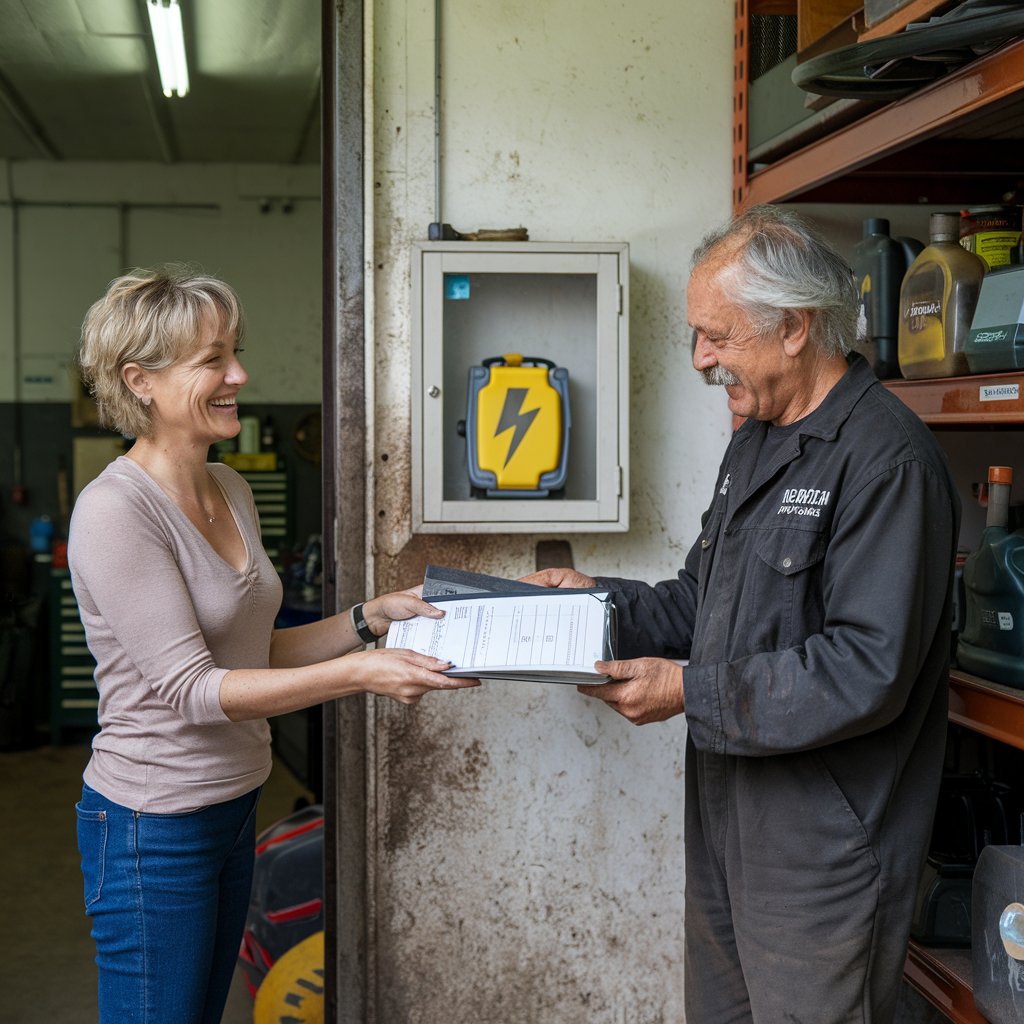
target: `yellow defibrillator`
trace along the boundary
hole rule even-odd
[[[483,360],[482,365],[470,367],[467,400],[466,434],[468,471],[472,487],[488,497],[547,497],[564,487],[567,475],[570,421],[568,370],[546,359],[510,353]]]

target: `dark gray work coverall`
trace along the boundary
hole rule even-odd
[[[796,426],[768,459],[758,458],[769,427],[749,420],[736,431],[722,463],[712,504],[678,578],[654,585],[602,578],[614,591],[619,614],[619,657],[689,658],[684,677],[687,724],[685,816],[686,864],[686,1024],[888,1023],[894,1014],[919,875],[929,840],[946,736],[952,578],[961,509],[945,458],[924,424],[879,384],[865,360],[854,354],[848,370],[818,408]]]

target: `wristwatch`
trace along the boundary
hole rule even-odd
[[[363,614],[364,603],[360,603],[352,607],[351,612],[351,622],[354,630],[359,637],[367,644],[376,642],[380,637],[369,627]]]

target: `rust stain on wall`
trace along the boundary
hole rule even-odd
[[[389,857],[430,830],[438,807],[459,800],[458,796],[480,791],[488,773],[490,757],[481,738],[463,739],[453,745],[445,740],[451,736],[450,730],[439,732],[426,707],[389,709],[387,729],[380,734],[378,754],[379,780],[388,792],[403,795],[403,799],[391,801],[388,815],[381,824],[381,843],[383,851]],[[459,695],[437,695],[442,699]]]
[[[387,884],[377,900],[377,1019],[415,1024],[435,1024],[439,1019],[496,1024],[585,1024],[665,1024],[666,990],[643,980],[677,971],[680,954],[682,864],[678,821],[653,816],[642,831],[629,827],[616,803],[636,795],[636,786],[586,795],[602,759],[617,755],[614,742],[602,753],[574,730],[563,730],[559,711],[538,687],[517,692],[495,687],[460,695],[431,695],[415,708],[388,708],[381,723],[378,867]],[[642,917],[636,914],[639,892],[647,892],[649,903]],[[675,898],[649,900],[658,889]],[[604,965],[595,976],[595,959]]]

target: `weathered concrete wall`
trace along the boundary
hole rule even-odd
[[[373,919],[376,1019],[385,1022],[630,1022],[682,1021],[682,720],[638,730],[572,688],[491,683],[474,692],[431,696],[413,710],[379,701],[373,711]],[[702,385],[690,366],[683,288],[690,251],[702,232],[729,215],[732,5],[662,0],[512,0],[460,3],[444,4],[443,219],[460,230],[525,225],[535,241],[625,240],[631,244],[631,531],[624,536],[572,535],[575,565],[583,571],[657,579],[673,574],[696,532],[731,425],[722,394]],[[373,559],[377,592],[415,583],[428,561],[513,576],[533,569],[536,537],[413,537],[410,531],[409,248],[434,218],[433,125],[433,3],[377,0],[374,18],[374,274]]]

